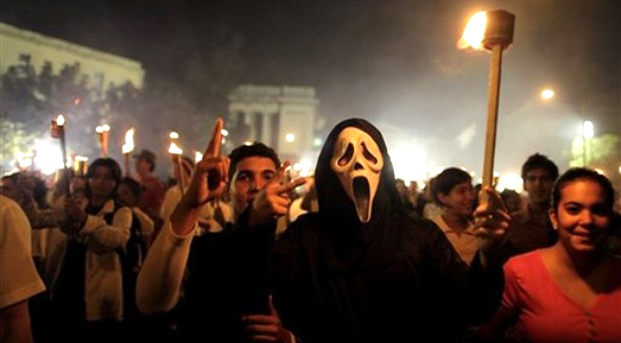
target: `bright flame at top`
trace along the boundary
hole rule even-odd
[[[57,127],[58,126],[63,126],[65,122],[64,116],[61,114],[59,114],[56,120]]]
[[[221,133],[224,137],[227,137],[229,133],[228,130],[224,129],[223,130],[222,128]]]
[[[203,155],[201,152],[197,151],[195,151],[195,162],[197,163],[201,161],[202,161]]]
[[[131,128],[126,132],[125,137],[125,143],[122,147],[122,152],[125,154],[130,153],[134,148],[134,142],[133,138],[134,132],[134,128]]]
[[[168,150],[169,153],[174,154],[178,154],[178,155],[182,154],[183,151],[173,142],[171,142],[171,144]]]
[[[177,132],[173,131],[171,133],[170,131],[169,138],[172,139],[177,139],[179,138],[179,134]]]
[[[295,141],[295,135],[291,133],[287,133],[289,134],[286,134],[285,139],[287,142],[291,142]]]
[[[478,12],[471,18],[466,27],[462,36],[458,42],[458,48],[464,49],[471,47],[476,50],[482,50],[483,48],[482,42],[487,22],[487,17],[486,12]]]
[[[83,156],[79,156],[79,155],[75,157],[75,161],[88,161],[88,157]]]
[[[110,130],[110,126],[108,124],[104,124],[96,127],[96,132],[99,133],[108,132]]]

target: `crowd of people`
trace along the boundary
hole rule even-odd
[[[227,157],[221,153],[223,121],[218,119],[202,161],[195,163],[189,158],[173,159],[173,182],[164,183],[155,176],[156,156],[147,149],[135,155],[135,178],[110,157],[93,160],[84,176],[63,171],[50,189],[34,173],[25,171],[3,177],[0,201],[0,342],[299,342],[621,342],[621,223],[615,189],[606,177],[586,168],[571,168],[561,175],[555,163],[537,152],[521,165],[525,194],[474,186],[471,176],[459,168],[446,168],[422,189],[395,178],[387,146],[379,130],[364,119],[348,119],[335,126],[324,143],[312,177],[292,179],[288,175],[289,161],[282,162],[275,150],[261,143],[238,146]]]

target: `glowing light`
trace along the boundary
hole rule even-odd
[[[553,90],[549,89],[546,89],[541,92],[541,97],[545,100],[549,100],[553,98],[555,94]]]
[[[58,148],[57,145],[53,145],[46,141],[36,140],[34,150],[37,152],[34,158],[34,162],[44,175],[49,175],[53,174],[56,170],[63,168],[62,157],[61,153]]]
[[[295,141],[295,135],[291,133],[287,133],[289,134],[286,134],[285,139],[287,142],[291,142]]]
[[[227,137],[229,134],[228,130],[224,129],[223,130],[222,128],[221,133],[224,137]]]
[[[99,133],[108,132],[110,130],[110,126],[108,124],[104,124],[96,127],[96,132]]]
[[[482,50],[483,46],[482,42],[487,22],[487,17],[486,12],[478,12],[471,18],[466,27],[462,36],[458,42],[458,47],[461,49],[465,49],[471,47],[476,50]]]
[[[133,138],[134,132],[134,128],[131,128],[126,132],[125,137],[125,143],[122,147],[122,153],[127,154],[134,150],[134,142]]]
[[[197,151],[195,151],[195,162],[197,163],[201,161],[202,161],[203,157],[203,154],[201,152]]]
[[[177,132],[173,131],[171,133],[170,131],[169,138],[172,139],[177,139],[179,138],[179,134]]]
[[[65,121],[65,119],[63,115],[61,114],[59,114],[56,120],[57,127],[58,125],[59,127],[64,125]]]
[[[171,144],[168,150],[169,153],[178,155],[182,154],[183,150],[178,147],[174,142],[171,142]]]
[[[514,190],[519,193],[523,191],[523,180],[518,174],[514,173],[507,173],[499,178],[497,189],[501,191],[507,189]]]
[[[322,141],[321,138],[314,138],[313,142],[313,146],[316,147],[320,147],[322,145]]]
[[[312,168],[311,161],[308,159],[303,159],[299,162],[300,166],[300,170],[299,175],[303,177],[305,177],[311,174],[311,166]]]
[[[253,144],[251,141],[246,141],[245,140],[244,145],[249,146]]]
[[[395,171],[395,177],[405,180],[423,180],[427,178],[428,171],[426,154],[422,149],[411,145],[407,144],[398,147],[398,148],[389,150],[389,154]],[[440,172],[444,168],[439,168]]]
[[[589,139],[593,138],[594,134],[594,126],[592,122],[588,120],[585,120],[583,123],[583,135],[585,139]]]
[[[595,170],[598,174],[603,175],[605,175],[604,171],[602,169],[596,168],[595,169]]]
[[[300,163],[296,163],[293,165],[293,169],[296,171],[298,171],[302,170],[302,167]]]

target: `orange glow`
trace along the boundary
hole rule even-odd
[[[484,48],[482,42],[487,22],[487,17],[486,12],[478,12],[471,18],[466,27],[462,36],[458,42],[458,48],[465,49],[470,47],[476,50],[483,50]]]

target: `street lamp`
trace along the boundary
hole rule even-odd
[[[541,96],[543,100],[550,100],[554,97],[555,93],[554,92],[552,89],[546,88],[541,92]]]
[[[583,123],[583,166],[587,167],[588,163],[587,152],[587,146],[590,142],[590,139],[593,138],[594,134],[594,128],[593,123],[589,120],[584,120]]]

